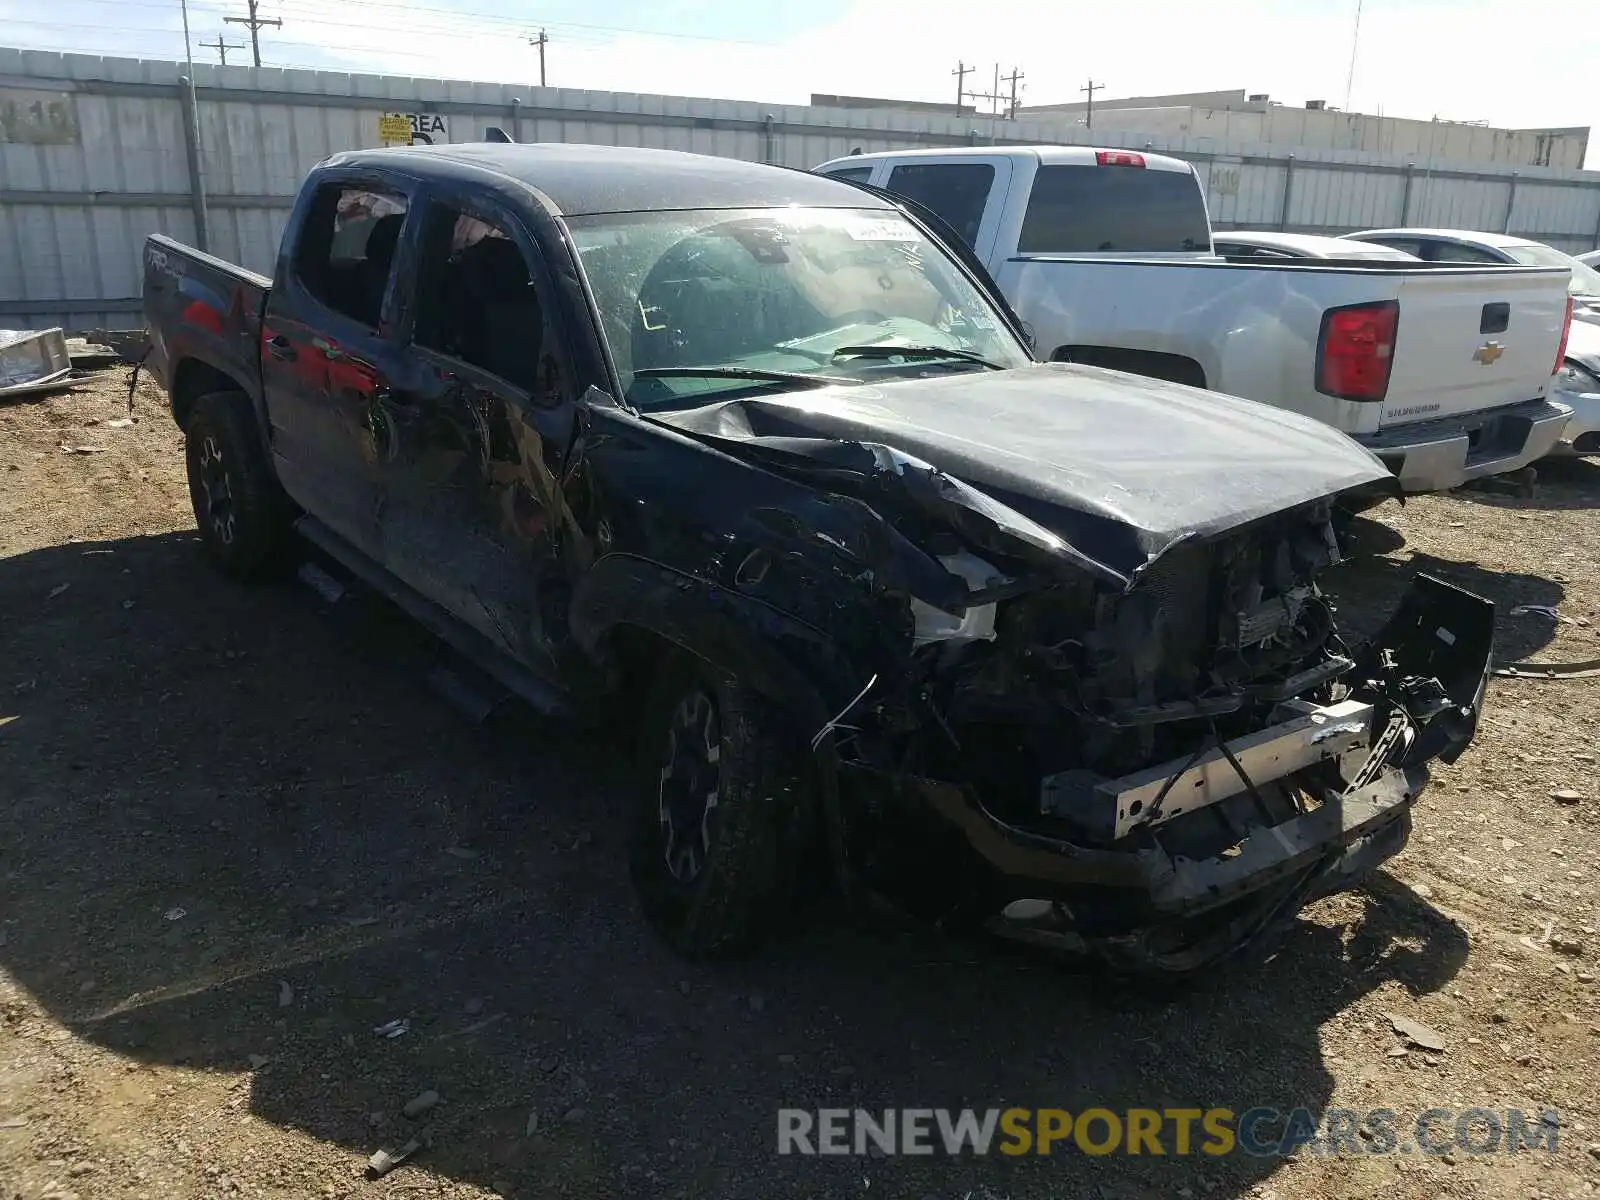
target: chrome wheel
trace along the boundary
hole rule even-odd
[[[658,815],[662,852],[670,875],[681,883],[692,883],[702,871],[711,851],[718,814],[719,764],[721,749],[720,725],[714,700],[705,692],[696,688],[681,697],[669,723],[658,785]]]
[[[224,545],[232,545],[235,538],[235,506],[230,476],[221,451],[214,436],[206,435],[202,443],[199,459],[201,485],[205,499],[203,519],[209,521],[213,531]]]

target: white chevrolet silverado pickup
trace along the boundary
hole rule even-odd
[[[850,156],[823,164],[816,171],[898,194],[934,213],[974,251],[1033,334],[1038,358],[1086,363],[1211,388],[1315,417],[1350,435],[1381,457],[1408,492],[1434,491],[1525,466],[1554,449],[1571,412],[1552,397],[1552,374],[1560,364],[1572,314],[1565,270],[1376,260],[1226,259],[1214,254],[1204,193],[1193,167],[1178,159],[1123,150],[1051,146],[899,152]]]

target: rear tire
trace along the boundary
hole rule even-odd
[[[647,918],[677,952],[691,958],[729,958],[749,953],[792,911],[800,852],[812,808],[804,760],[772,706],[737,679],[690,655],[675,652],[662,667],[645,706],[641,726],[640,778],[631,849],[631,874]]]
[[[185,430],[187,474],[198,529],[206,553],[224,573],[238,580],[252,581],[276,576],[288,565],[295,510],[273,475],[247,398],[237,391],[222,391],[203,394],[194,401]]]

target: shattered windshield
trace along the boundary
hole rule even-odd
[[[568,219],[628,401],[639,408],[666,407],[738,391],[804,386],[810,382],[854,381],[1026,365],[1030,358],[989,302],[945,253],[899,214],[885,211],[790,208],[606,214]]]

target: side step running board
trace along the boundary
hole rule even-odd
[[[552,715],[570,715],[573,708],[564,693],[539,675],[513,660],[476,630],[471,629],[401,581],[314,517],[302,516],[296,524],[297,531],[316,547],[331,557],[363,583],[405,612],[483,673],[540,712]]]

